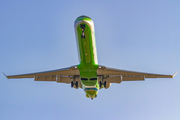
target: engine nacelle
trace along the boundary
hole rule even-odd
[[[110,87],[111,85],[111,83],[106,83],[106,87],[103,87],[106,89]]]

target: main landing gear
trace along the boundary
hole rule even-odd
[[[77,76],[73,76],[73,81],[71,81],[71,87],[74,87],[75,84],[75,88],[76,88],[80,87],[78,85],[78,81],[76,81]]]
[[[99,84],[100,88],[101,88],[103,84],[106,89],[106,81],[102,82],[100,80]]]
[[[102,75],[102,83],[100,80],[99,85],[100,89],[101,88],[103,84],[106,89],[107,84],[106,83],[106,81],[104,81],[104,77]]]
[[[73,87],[75,85],[76,88],[78,88],[78,81],[75,82],[71,81],[71,87]]]
[[[82,28],[82,32],[81,39],[85,39],[85,35],[84,31],[86,26],[84,25],[86,24],[81,24],[80,27]]]

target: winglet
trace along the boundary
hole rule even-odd
[[[6,74],[3,72],[3,73],[6,77],[7,78]]]
[[[176,73],[172,75],[172,78],[179,72],[177,71]]]

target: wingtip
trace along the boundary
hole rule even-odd
[[[177,71],[176,73],[172,75],[172,78],[179,72]]]
[[[2,72],[6,77],[7,78],[6,74],[3,72]]]

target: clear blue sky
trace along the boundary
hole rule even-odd
[[[110,67],[137,71],[146,72],[168,74],[173,74],[180,69],[180,0],[153,0],[145,2],[144,0],[115,0],[111,1],[103,0],[100,1],[94,0],[87,1],[83,0],[76,0],[72,1],[68,0],[29,0],[25,1],[21,0],[16,1],[12,0],[0,0],[0,71],[4,72],[8,75],[43,71],[57,69],[79,64],[74,29],[74,22],[77,17],[81,15],[87,15],[93,19],[95,26],[97,50],[99,64]],[[79,120],[83,119],[90,120],[108,120],[112,119],[133,120],[180,120],[180,72],[172,79],[147,79],[141,82],[123,82],[120,84],[112,84],[110,88],[100,90],[97,98],[92,101],[86,97],[82,89],[77,90],[70,87],[70,84],[59,84],[55,82],[36,82],[32,79],[12,79],[8,80],[3,74],[0,74],[0,120],[70,120],[74,119]]]

